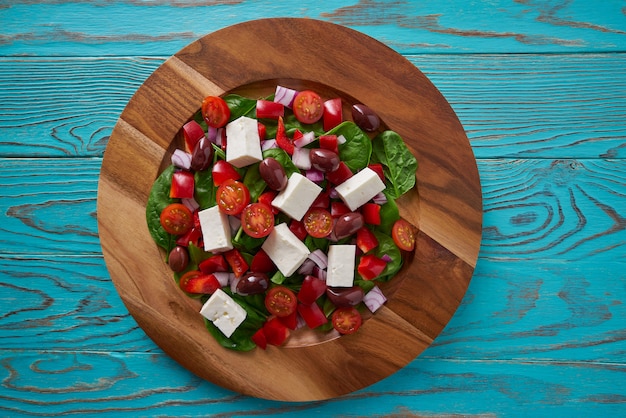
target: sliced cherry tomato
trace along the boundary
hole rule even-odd
[[[276,268],[273,262],[267,253],[263,249],[259,249],[259,251],[254,255],[250,266],[250,270],[254,272],[267,273],[274,272]]]
[[[191,153],[195,148],[196,145],[203,136],[205,136],[205,133],[201,125],[194,120],[188,122],[183,126],[182,130],[184,138],[187,151]]]
[[[325,281],[311,275],[307,275],[303,280],[302,285],[299,291],[297,296],[299,301],[304,304],[310,304],[314,303],[321,295],[325,294],[326,290],[326,285]]]
[[[280,103],[272,101],[264,100],[257,100],[256,107],[256,115],[258,119],[277,119],[280,117],[284,117],[284,105]]]
[[[266,337],[267,344],[278,346],[282,345],[286,341],[290,334],[289,329],[282,323],[278,317],[274,316],[268,319],[263,326],[263,330]]]
[[[243,257],[241,253],[236,249],[232,249],[224,253],[224,257],[230,266],[235,276],[236,277],[240,277],[247,271],[249,267],[246,261]]]
[[[276,136],[276,144],[286,152],[290,155],[294,155],[293,154],[295,147],[292,140],[287,136],[282,116],[278,120]]]
[[[366,227],[362,227],[357,231],[356,235],[356,244],[359,249],[364,253],[366,253],[370,251],[378,246],[378,240],[372,231]]]
[[[270,234],[274,227],[274,215],[270,206],[263,203],[252,203],[245,207],[241,215],[241,225],[244,232],[248,235],[254,238],[261,238]]]
[[[308,305],[300,303],[297,306],[298,312],[303,319],[306,323],[308,327],[313,329],[318,327],[328,322],[328,320],[324,314],[324,313],[317,303],[313,303]]]
[[[203,273],[208,274],[219,272],[224,272],[228,271],[229,266],[227,262],[222,254],[216,254],[199,263],[198,267]]]
[[[383,271],[387,265],[387,262],[373,254],[367,254],[362,256],[361,256],[357,270],[363,279],[368,280],[372,280],[379,276]]]
[[[160,215],[160,222],[167,233],[175,235],[182,235],[188,232],[193,227],[193,217],[191,212],[187,207],[180,203],[173,203],[164,208]]]
[[[339,154],[338,145],[338,139],[337,135],[320,135],[319,140],[320,148],[327,149],[336,153],[337,154]]]
[[[392,228],[392,237],[395,243],[401,250],[408,251],[412,251],[415,247],[416,238],[415,234],[415,230],[413,226],[407,221],[403,219],[398,219],[394,224]]]
[[[182,170],[173,173],[169,196],[172,198],[194,198],[194,176],[191,172]]]
[[[239,173],[232,165],[224,160],[217,160],[213,166],[212,171],[213,182],[215,186],[219,186],[227,180],[231,179],[234,180],[239,180],[241,177]]]
[[[343,121],[342,104],[341,98],[334,98],[325,101],[323,105],[323,127],[326,132],[337,126]]]
[[[264,328],[260,328],[251,336],[251,340],[260,348],[264,350],[266,349],[267,345],[267,338],[264,331]]]
[[[207,96],[202,103],[202,115],[208,126],[218,128],[225,126],[230,117],[230,110],[225,100],[217,96]]]
[[[305,229],[310,236],[317,238],[322,238],[327,236],[333,231],[333,220],[329,211],[323,208],[318,208],[314,207],[308,210],[302,219]]]
[[[309,90],[305,90],[298,93],[294,99],[292,109],[297,120],[306,124],[311,124],[317,122],[322,118],[324,110],[321,97],[315,92]]]
[[[230,215],[235,215],[240,214],[249,203],[250,201],[250,196],[249,189],[241,182],[230,179],[228,179],[218,187],[216,194],[216,201],[221,212]]]
[[[266,204],[267,206],[271,208],[273,214],[275,215],[279,213],[279,211],[277,208],[273,207],[271,203],[272,203],[273,199],[277,196],[278,192],[273,190],[268,190],[260,195],[257,200],[260,203]]]
[[[362,206],[361,212],[364,218],[364,222],[371,225],[381,225],[381,216],[380,214],[381,206],[377,204],[373,203],[367,203]]]
[[[326,173],[326,177],[328,181],[335,185],[341,184],[342,183],[353,175],[353,174],[349,167],[342,161],[340,161],[339,166],[335,171],[330,172]]]
[[[275,286],[268,291],[265,298],[265,305],[270,314],[280,317],[286,317],[296,311],[297,301],[296,295],[288,288],[284,286]]]
[[[357,331],[360,327],[362,323],[362,319],[361,315],[357,309],[353,307],[343,307],[335,310],[332,315],[331,321],[335,330],[342,334],[351,334]]]
[[[302,221],[299,221],[294,219],[289,223],[289,227],[290,231],[296,235],[296,237],[302,241],[306,238],[307,234],[307,232]]]
[[[195,294],[211,294],[221,287],[216,277],[211,274],[204,274],[197,270],[186,272],[179,280],[179,286],[184,292]]]

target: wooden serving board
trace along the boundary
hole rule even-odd
[[[444,97],[416,67],[382,43],[353,30],[325,22],[307,19],[275,18],[247,22],[216,31],[190,44],[161,65],[134,94],[117,122],[104,155],[98,191],[98,225],[103,252],[111,278],[131,314],[148,335],[176,361],[199,376],[225,388],[250,396],[287,401],[309,401],[337,397],[365,387],[394,373],[418,356],[444,328],[461,302],[472,275],[480,246],[482,219],[481,189],[476,163],[463,127]],[[417,249],[400,272],[384,289],[389,301],[353,335],[341,337],[331,334],[317,339],[305,334],[293,336],[287,347],[270,347],[245,353],[228,350],[218,345],[205,328],[199,312],[200,302],[184,295],[177,287],[160,251],[150,237],[145,220],[145,208],[151,186],[176,146],[180,145],[179,129],[197,111],[204,96],[235,92],[253,97],[272,93],[277,85],[315,89],[324,96],[340,95],[347,115],[352,104],[363,103],[375,110],[388,128],[400,134],[418,160],[417,187],[397,201],[401,215],[419,227]]]

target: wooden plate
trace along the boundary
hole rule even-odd
[[[463,128],[449,104],[430,81],[410,62],[378,41],[353,30],[320,20],[275,18],[247,22],[216,31],[190,44],[165,62],[143,84],[129,102],[114,129],[104,155],[98,193],[98,223],[104,257],[113,282],[131,314],[150,337],[171,357],[199,376],[225,388],[254,397],[290,401],[310,401],[336,397],[366,387],[404,367],[429,346],[446,325],[461,302],[471,278],[479,250],[482,224],[481,190],[475,159]],[[206,331],[199,313],[200,303],[184,295],[178,289],[160,251],[150,237],[145,220],[145,207],[151,186],[179,140],[179,129],[198,109],[203,97],[234,92],[253,96],[272,93],[278,83],[298,89],[311,87],[327,97],[342,96],[348,115],[351,104],[364,102],[378,113],[386,126],[400,134],[419,161],[416,188],[398,201],[401,215],[419,227],[417,251],[385,289],[389,301],[356,334],[339,338],[332,335],[312,339],[310,335],[293,336],[289,347],[258,349],[245,354],[221,348]]]

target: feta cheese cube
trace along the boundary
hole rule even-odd
[[[262,153],[257,121],[252,118],[242,116],[226,125],[226,136],[228,143],[226,151],[226,161],[239,168],[249,165],[262,160]]]
[[[230,337],[237,328],[245,319],[247,314],[244,308],[242,307],[226,293],[222,289],[217,289],[202,307],[200,313],[217,327],[226,337]]]
[[[356,245],[330,245],[328,253],[328,261],[326,283],[328,287],[353,287],[356,253]]]
[[[297,238],[284,222],[275,226],[264,242],[262,248],[267,254],[284,276],[289,277],[298,269],[307,258],[310,252],[304,243]]]
[[[233,249],[233,246],[231,240],[231,230],[228,215],[220,212],[218,206],[214,206],[203,210],[198,213],[200,224],[204,239],[204,249],[208,252],[221,252]]]
[[[272,205],[294,219],[300,221],[303,217],[322,190],[322,188],[304,176],[298,173],[293,173],[290,177],[286,187],[272,200]]]
[[[347,206],[353,211],[369,201],[379,193],[385,189],[385,185],[376,172],[371,169],[366,167],[342,183],[338,185],[335,189],[337,193]]]

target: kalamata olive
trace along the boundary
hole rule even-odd
[[[318,170],[324,172],[328,172],[335,171],[339,167],[340,161],[339,156],[334,152],[330,150],[321,148],[314,148],[309,151],[310,162],[312,166]]]
[[[187,266],[189,262],[189,256],[188,252],[186,248],[182,246],[175,246],[170,252],[168,258],[168,264],[173,272],[178,272],[183,271]]]
[[[211,165],[213,158],[214,151],[213,147],[211,143],[207,137],[203,136],[198,142],[195,147],[192,153],[191,165],[191,169],[195,171],[205,170]]]
[[[283,167],[277,160],[271,157],[267,157],[260,162],[259,171],[262,178],[267,184],[269,188],[278,191],[282,190],[286,187],[288,180],[287,176]]]
[[[336,221],[334,228],[334,233],[337,239],[341,239],[349,236],[357,232],[364,224],[364,218],[360,213],[356,212],[350,212],[340,216]]]
[[[236,289],[237,293],[244,296],[262,293],[269,287],[269,280],[266,274],[258,272],[250,272],[241,277],[241,278],[237,284]]]
[[[363,289],[359,286],[354,286],[347,288],[331,287],[327,288],[326,293],[329,299],[335,306],[340,307],[355,306],[360,303],[363,299],[364,293]]]
[[[378,128],[380,124],[380,120],[377,114],[373,111],[367,106],[362,104],[355,104],[352,108],[352,117],[355,123],[361,128],[366,131],[370,132],[374,131]]]

